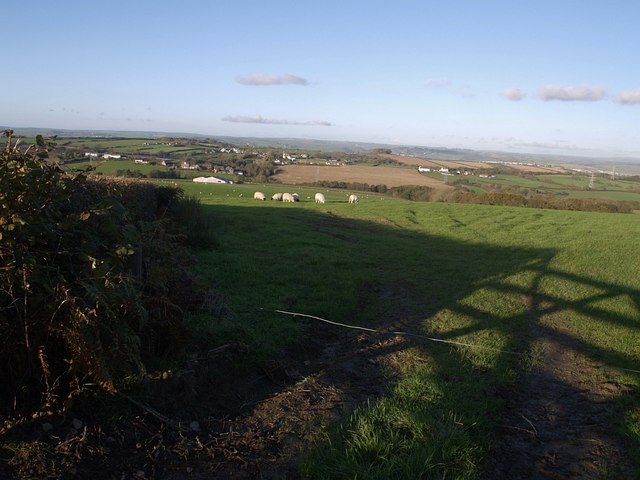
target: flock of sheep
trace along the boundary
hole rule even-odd
[[[300,196],[296,193],[291,194],[289,193],[276,193],[272,195],[271,200],[286,202],[300,202]],[[324,194],[320,193],[315,193],[315,203],[325,204],[325,198]],[[263,192],[258,191],[254,193],[254,199],[263,201],[267,199]],[[348,199],[348,203],[357,203],[359,199],[357,195],[351,194]]]

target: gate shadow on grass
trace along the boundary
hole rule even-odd
[[[601,302],[620,296],[629,296],[639,314],[640,291],[554,269],[548,266],[556,253],[551,249],[519,248],[456,240],[331,214],[291,208],[211,206],[211,211],[221,229],[221,251],[204,255],[210,277],[218,289],[224,290],[237,314],[233,322],[244,323],[245,334],[269,355],[293,345],[309,345],[309,339],[327,341],[335,350],[337,342],[348,343],[356,334],[312,322],[270,313],[277,309],[309,314],[339,322],[389,331],[424,332],[424,321],[443,311],[466,318],[464,325],[440,333],[442,339],[458,340],[465,334],[494,331],[504,337],[503,350],[527,353],[542,337],[623,368],[637,368],[638,359],[622,353],[610,351],[566,332],[556,333],[557,326],[539,326],[539,320],[546,315],[567,310],[630,329],[633,336],[638,334],[638,315],[617,314],[601,306]],[[442,391],[423,406],[395,413],[376,427],[385,440],[356,448],[357,436],[358,415],[354,416],[345,431],[332,440],[333,447],[320,449],[308,471],[317,476],[391,475],[464,476],[469,473],[469,464],[480,460],[493,435],[495,424],[500,422],[502,405],[517,410],[527,400],[504,390],[515,385],[528,394],[537,394],[509,375],[522,368],[522,357],[506,353],[495,356],[492,368],[479,368],[466,348],[458,349],[404,337],[393,343],[384,343],[375,335],[379,348],[353,348],[353,355],[381,358],[410,348],[431,362],[424,380]],[[331,384],[356,403],[383,393],[358,376],[388,380],[390,371],[373,371],[362,366],[328,367],[326,357],[320,365],[307,359],[311,368],[322,369],[322,382]],[[539,446],[545,442],[538,437],[538,452],[531,451],[518,461],[519,452],[505,452],[514,463],[513,470],[500,470],[489,462],[490,475],[540,474],[547,454]],[[413,417],[423,430],[444,429],[461,444],[449,451],[440,446],[425,448],[425,442],[442,443],[437,436],[422,437],[414,432],[398,435],[397,414]],[[494,312],[495,303],[483,310],[464,301],[480,288],[500,292],[507,297],[520,296],[523,308]],[[553,277],[598,291],[574,300],[543,289],[542,280]],[[575,386],[555,377],[556,386],[572,407],[578,405],[589,415],[595,403]],[[615,456],[601,459],[603,463],[619,462],[622,449],[610,431],[596,431],[603,441],[613,445],[606,452]],[[549,435],[556,441],[570,441],[574,431],[560,421]],[[514,285],[504,279],[528,271],[532,280],[526,285]],[[586,454],[579,449],[564,453],[566,462],[582,462]],[[335,353],[335,363],[345,362],[345,351]],[[473,453],[455,458],[456,449],[467,449]],[[580,464],[577,468],[586,476],[590,467]],[[554,390],[543,392],[553,402]],[[320,351],[310,347],[307,353],[321,355]],[[567,473],[567,465],[560,465],[559,473]],[[308,377],[317,372],[302,368]],[[461,405],[474,402],[485,407]],[[524,448],[532,444],[513,443]]]
[[[542,316],[567,310],[604,322],[623,326],[638,334],[637,316],[612,313],[600,304],[621,295],[629,296],[639,314],[640,291],[549,268],[555,250],[492,245],[431,235],[417,231],[298,208],[265,207],[208,206],[217,229],[220,249],[199,253],[200,269],[208,282],[225,296],[233,314],[213,324],[212,331],[222,342],[241,339],[258,366],[278,359],[281,376],[250,393],[243,392],[240,424],[256,412],[257,407],[312,376],[318,389],[330,386],[354,407],[371,400],[332,437],[331,445],[317,450],[305,464],[306,475],[337,478],[400,478],[418,473],[429,478],[471,476],[494,438],[495,427],[501,423],[504,405],[518,409],[527,399],[506,389],[516,387],[527,394],[536,395],[513,373],[522,370],[530,357],[501,352],[480,360],[472,350],[430,343],[407,337],[393,339],[382,333],[363,339],[361,334],[274,313],[275,309],[298,312],[384,331],[402,330],[418,334],[431,330],[427,320],[446,314],[455,320],[437,332],[441,339],[459,340],[463,336],[484,332],[497,337],[501,349],[526,353],[542,338],[575,348],[594,359],[604,358],[620,367],[634,368],[637,358],[618,352],[611,352],[567,332],[557,333],[555,325],[539,325]],[[255,445],[244,450],[235,444],[240,460],[219,472],[227,474],[241,467],[246,476],[290,472],[291,462],[306,446],[307,438],[284,442],[271,428],[273,439],[268,454]],[[592,295],[573,300],[543,289],[541,282],[550,276],[598,290]],[[596,401],[565,380],[548,378],[570,399],[569,406],[595,405]],[[505,452],[513,462],[520,461],[521,473],[545,475],[539,464],[546,456],[542,449],[518,461],[518,452]],[[405,363],[412,355],[420,360],[407,370],[418,383],[410,385],[393,375],[391,357]],[[480,290],[498,293],[508,299],[504,307],[490,300],[486,310],[466,300]],[[530,282],[516,285],[507,278],[529,273]],[[494,474],[507,476],[510,472],[488,463]],[[211,399],[200,396],[194,400],[206,408]],[[552,439],[562,441],[561,432],[553,431]],[[624,451],[616,445],[607,452]],[[553,391],[546,389],[542,394],[553,396]],[[389,391],[384,383],[391,378]]]

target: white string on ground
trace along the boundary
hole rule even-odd
[[[292,312],[281,310],[275,310],[275,312],[293,316],[299,316],[313,319],[337,326],[364,331],[371,333],[385,334],[389,335],[408,336],[435,342],[481,349],[502,353],[521,356],[526,354],[520,352],[508,351],[480,345],[461,342],[430,337],[424,335],[416,334],[400,331],[394,331],[390,332],[352,325],[332,321],[319,317],[297,312]]]
[[[418,338],[434,342],[481,349],[513,355],[524,356],[526,353],[498,349],[481,345],[442,339],[400,331],[394,331],[390,332],[337,322],[311,315],[297,312],[292,312],[276,309],[275,312],[277,313],[314,319],[320,321],[333,325],[351,329],[359,330],[372,333],[392,335],[407,336]],[[608,365],[608,367],[624,371],[640,374],[640,371],[632,369]]]

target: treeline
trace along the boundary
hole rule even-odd
[[[305,185],[323,188],[345,189],[353,191],[384,193],[388,192],[389,188],[385,184],[377,185],[371,185],[367,183],[357,182],[328,181],[318,181],[311,183],[306,183]]]
[[[206,218],[195,200],[183,198],[181,190],[145,183],[88,177],[83,173],[69,175],[47,160],[49,145],[40,135],[35,146],[23,150],[12,143],[12,130],[6,130],[7,144],[0,156],[0,309],[0,378],[4,379],[0,393],[0,414],[17,414],[39,405],[69,398],[90,384],[114,392],[123,378],[144,373],[146,364],[156,359],[172,357],[188,344],[189,333],[185,323],[186,312],[202,307],[207,291],[187,269],[192,262],[187,252],[187,242],[208,242]]]
[[[407,185],[392,187],[387,193],[395,197],[401,198],[414,201],[428,201],[432,200],[433,189],[425,186]]]
[[[133,178],[142,178],[165,179],[178,179],[185,178],[180,175],[179,171],[173,170],[169,170],[165,171],[161,170],[153,170],[145,174],[137,170],[123,169],[119,169],[114,172],[114,176],[118,177]]]

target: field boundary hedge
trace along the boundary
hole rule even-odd
[[[188,332],[184,323],[185,311],[199,308],[205,297],[205,289],[188,270],[191,260],[186,247],[187,237],[176,219],[182,203],[186,203],[193,218],[193,202],[183,197],[180,189],[141,182],[91,178],[84,171],[70,176],[47,158],[52,143],[38,135],[36,144],[24,147],[12,140],[12,130],[6,130],[7,144],[0,156],[0,334],[0,377],[4,380],[0,395],[0,414],[14,414],[73,395],[90,383],[112,392],[128,377],[142,374],[149,359],[178,351],[187,344]]]

